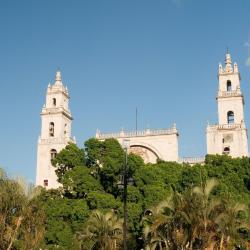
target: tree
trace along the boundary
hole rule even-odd
[[[219,249],[222,250],[230,249],[236,245],[245,245],[247,242],[246,236],[244,239],[244,233],[243,235],[244,230],[249,230],[250,228],[250,222],[248,221],[247,214],[247,206],[243,204],[225,201],[225,205],[224,209],[216,219],[215,222],[217,225],[217,233]]]
[[[87,245],[87,249],[100,250],[119,250],[122,242],[122,230],[123,220],[118,218],[113,212],[109,212],[104,214],[97,210],[95,210],[90,217],[86,224],[86,228],[81,232],[79,232],[79,237],[82,241],[83,250]]]
[[[44,239],[46,246],[53,249],[57,247],[61,249],[79,249],[79,244],[75,237],[75,233],[83,227],[84,222],[86,222],[89,216],[90,212],[86,202],[84,199],[71,199],[64,197],[58,192],[56,195],[53,189],[45,192],[40,199],[43,199],[45,213],[47,218],[46,223],[46,231]]]
[[[143,226],[144,224],[143,235],[145,240],[145,244],[146,250],[153,250],[157,248],[162,249],[169,249],[170,245],[169,246],[168,235],[168,224],[169,226],[171,219],[172,221],[172,214],[173,210],[172,197],[169,197],[167,200],[160,203],[158,205],[151,208],[146,211],[145,215],[142,220]],[[166,214],[166,208],[168,208],[170,212],[171,213]]]
[[[53,160],[52,158],[52,165],[57,168],[56,169],[55,171],[57,175],[58,179],[59,182],[63,181],[62,180],[63,175],[69,170],[72,169],[77,166],[84,166],[85,164],[85,159],[84,150],[77,147],[77,145],[73,143],[69,143],[66,147],[59,152]]]
[[[22,247],[22,249],[38,249],[43,239],[44,233],[44,226],[45,216],[42,209],[37,202],[37,196],[39,192],[39,188],[35,188],[31,185],[27,184],[23,179],[19,178],[15,180],[8,179],[5,174],[2,174],[0,178],[0,249],[7,249],[9,250],[17,246]]]
[[[65,172],[63,176],[61,178],[61,182],[63,186],[64,194],[66,196],[69,198],[82,198],[86,197],[89,193],[90,192],[94,190],[97,191],[103,191],[103,188],[99,181],[91,174],[91,170],[88,168],[84,166],[77,166],[72,169]]]

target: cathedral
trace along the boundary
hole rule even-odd
[[[230,53],[226,52],[225,66],[219,65],[218,74],[218,92],[216,97],[218,109],[218,124],[208,124],[206,131],[207,149],[207,154],[227,154],[233,157],[237,157],[248,156],[248,135],[244,120],[244,98],[240,86],[241,77],[236,63],[232,64]],[[60,71],[57,70],[54,85],[48,85],[45,104],[42,109],[41,116],[41,134],[38,139],[37,160],[36,184],[48,188],[56,188],[59,186],[55,172],[55,168],[51,164],[51,159],[70,142],[76,143],[75,139],[71,137],[71,124],[73,119],[69,107],[69,93],[67,87],[63,84]],[[204,162],[204,158],[180,158],[178,152],[178,137],[179,133],[175,124],[170,128],[160,129],[156,130],[148,129],[141,131],[136,131],[128,132],[121,130],[120,132],[107,134],[102,133],[98,129],[95,135],[97,139],[102,140],[109,138],[116,138],[121,145],[125,140],[129,140],[129,151],[141,156],[146,163],[155,163],[159,158],[165,161],[186,162],[192,164]]]

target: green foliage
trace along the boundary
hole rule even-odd
[[[219,181],[220,185],[216,191],[218,196],[233,199],[234,201],[246,203],[250,205],[250,192],[248,184],[248,180],[250,179],[250,163],[249,158],[245,158],[247,157],[233,159],[229,156],[225,155],[221,156],[217,155],[207,155],[206,158],[205,170],[207,173],[208,177],[216,177]]]
[[[144,237],[146,249],[181,249],[185,250],[200,249],[216,249],[220,250],[229,249],[236,249],[236,246],[246,246],[247,242],[246,234],[241,234],[250,228],[250,224],[246,214],[247,210],[246,206],[242,204],[229,202],[224,200],[218,199],[211,194],[218,184],[217,180],[213,178],[203,182],[197,187],[189,188],[182,194],[175,192],[162,202],[148,210],[142,220],[144,227]]]
[[[79,230],[87,219],[89,214],[89,210],[86,201],[81,199],[69,199],[61,197],[57,197],[55,200],[52,195],[51,199],[48,195],[45,204],[45,209],[47,220],[46,225],[45,244],[52,248],[58,246],[62,249],[74,249],[76,242],[75,236],[75,232]]]
[[[93,172],[100,178],[100,181],[105,191],[112,194],[117,195],[118,191],[117,184],[120,179],[121,170],[123,167],[125,154],[121,146],[116,139],[108,139],[102,142],[92,138],[85,142],[86,157],[87,161],[87,166],[91,168]]]
[[[106,192],[111,193],[115,195],[117,195],[118,189],[117,184],[120,179],[121,172],[123,168],[124,162],[124,152],[117,140],[113,139],[108,139],[103,142],[102,148],[103,150],[102,152],[100,161],[102,165],[99,172],[100,176],[100,180]]]
[[[65,196],[76,198],[82,198],[88,196],[89,192],[93,190],[98,191],[102,191],[103,189],[99,181],[92,176],[91,174],[91,170],[84,166],[77,166],[70,170],[65,173],[61,180],[65,193]]]
[[[155,229],[161,225],[153,224],[171,220],[171,224],[167,224],[165,232],[169,238],[170,249],[176,249],[189,241],[193,241],[193,248],[201,249],[200,242],[207,242],[212,241],[206,235],[218,228],[217,235],[212,237],[216,244],[220,244],[227,246],[222,235],[230,235],[226,228],[230,228],[232,248],[235,244],[242,245],[250,243],[250,233],[245,229],[237,229],[241,222],[250,221],[250,158],[239,158],[233,159],[228,156],[208,155],[203,165],[198,164],[193,166],[171,162],[159,161],[155,164],[145,164],[139,155],[129,154],[127,176],[132,182],[128,185],[127,202],[128,210],[129,250],[145,249],[145,243],[152,242],[151,247],[159,246],[159,234],[149,234],[150,225],[155,225]],[[54,190],[43,190],[38,197],[19,181],[9,180],[4,172],[0,170],[0,249],[7,249],[11,241],[13,249],[60,249],[64,250],[73,249],[90,249],[96,241],[89,239],[81,245],[78,236],[84,234],[83,229],[88,227],[92,211],[97,209],[103,219],[111,210],[115,217],[123,218],[123,191],[118,185],[124,172],[125,154],[120,144],[114,138],[103,141],[95,139],[90,139],[85,142],[85,149],[80,149],[74,144],[70,144],[57,155],[53,162],[60,182],[63,186]],[[149,238],[142,239],[143,234],[141,221],[142,217],[148,216],[148,211],[156,215],[148,218],[149,228],[144,228]],[[237,204],[245,203],[248,209],[244,210],[244,214],[237,213],[238,209]],[[208,188],[208,181],[216,177],[218,184]],[[163,201],[167,201],[167,208],[163,211],[160,205]],[[215,210],[218,199],[220,203],[219,210]],[[207,188],[209,196],[202,195]],[[216,219],[217,214],[222,215]],[[204,224],[207,228],[204,232]]]
[[[114,197],[114,196],[108,193],[97,191],[91,191],[86,198],[87,203],[90,209],[93,210],[98,209],[98,210],[106,212],[112,210],[117,210],[120,206],[121,208],[121,202],[117,201]]]
[[[86,249],[86,250],[90,249],[115,250],[121,246],[122,241],[123,221],[117,217],[117,215],[112,212],[109,212],[104,214],[97,210],[95,210],[91,215],[81,232],[79,232],[79,237],[82,241],[82,249]],[[86,247],[87,244],[87,249]]]
[[[0,182],[0,249],[38,249],[41,245],[44,235],[45,227],[44,229],[45,216],[43,208],[41,203],[37,200],[37,196],[38,190],[33,188],[29,185],[23,181],[21,183],[21,178],[17,179],[18,180],[9,179],[3,171],[1,171]]]
[[[87,140],[84,145],[85,145],[86,158],[86,162],[87,166],[95,166],[98,159],[99,161],[102,159],[103,151],[103,142],[100,141],[94,138],[90,138],[92,139]]]
[[[83,166],[85,163],[84,149],[79,149],[76,144],[72,143],[69,143],[65,148],[60,151],[54,159],[52,159],[52,163],[55,168],[56,166],[56,173],[58,177],[58,181],[61,182],[62,178],[66,171],[67,171],[77,166]]]

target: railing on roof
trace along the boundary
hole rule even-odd
[[[208,125],[208,128],[210,129],[214,129],[229,130],[239,128],[245,128],[245,127],[244,123],[239,123],[241,124],[235,123],[231,123],[233,124],[218,124]]]
[[[179,158],[178,162],[180,163],[184,163],[195,164],[204,163],[205,159],[205,157],[182,157],[184,158]]]
[[[138,131],[134,131],[126,132],[123,130],[117,133],[101,133],[98,129],[96,133],[96,138],[101,139],[115,138],[132,137],[139,137],[150,136],[165,135],[178,134],[178,132],[175,125],[171,128],[165,129],[161,129],[155,130],[149,129]]]
[[[236,89],[238,90],[230,91],[219,91],[217,97],[227,97],[238,96],[242,96],[242,94],[240,90],[241,89]]]

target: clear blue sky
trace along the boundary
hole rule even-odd
[[[217,108],[215,98],[217,87],[217,67],[219,62],[223,62],[226,49],[228,45],[234,61],[238,62],[242,78],[242,89],[245,95],[246,107],[245,105],[246,124],[250,127],[250,66],[246,62],[250,52],[250,1],[242,0],[125,0],[70,0],[25,0],[7,1],[1,0],[0,5],[0,132],[0,166],[4,167],[10,175],[24,175],[29,180],[35,179],[37,140],[40,133],[40,112],[45,100],[46,87],[49,81],[53,81],[55,72],[59,67],[62,72],[63,80],[68,86],[71,97],[70,105],[74,118],[72,131],[81,147],[85,140],[95,135],[96,127],[104,132],[119,131],[122,126],[128,130],[135,128],[135,108],[139,107],[138,128],[161,128],[170,127],[175,121],[180,132],[179,151],[181,156],[202,156],[206,152],[205,129],[207,121],[217,122]]]

